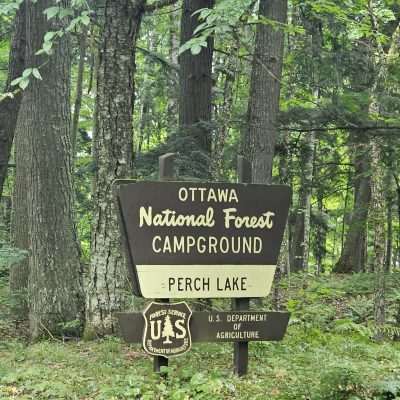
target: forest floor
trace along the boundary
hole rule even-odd
[[[346,277],[329,276],[325,277],[298,276],[282,282],[284,301],[292,315],[288,332],[282,342],[250,343],[249,375],[241,379],[232,374],[232,344],[194,345],[190,352],[171,361],[168,370],[169,379],[163,379],[152,372],[152,359],[143,352],[139,346],[128,346],[115,336],[93,341],[64,341],[51,339],[32,344],[12,337],[11,322],[6,318],[7,294],[5,279],[0,285],[0,399],[145,399],[149,400],[218,399],[306,399],[315,400],[400,399],[400,342],[392,340],[399,332],[394,323],[400,299],[400,272],[387,277],[388,324],[385,328],[386,339],[378,344],[372,340],[375,330],[372,320],[373,310],[373,275],[359,274]]]

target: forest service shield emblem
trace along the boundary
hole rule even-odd
[[[186,302],[170,303],[164,303],[152,302],[143,312],[145,323],[143,338],[143,346],[145,351],[151,355],[168,357],[180,355],[188,351],[191,347],[191,338],[189,324],[192,313]]]

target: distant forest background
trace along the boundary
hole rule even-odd
[[[170,152],[176,153],[176,180],[236,182],[237,156],[242,155],[252,163],[252,183],[291,185],[293,192],[290,214],[281,253],[277,277],[294,274],[368,273],[374,281],[374,317],[377,324],[385,325],[385,278],[400,268],[400,3],[396,0],[215,0],[29,0],[0,0],[0,185],[1,191],[0,274],[9,280],[12,314],[17,322],[28,321],[31,338],[68,331],[93,336],[116,331],[113,313],[131,306],[132,302],[120,238],[112,184],[115,179],[130,178],[141,180],[158,179],[158,156]]]

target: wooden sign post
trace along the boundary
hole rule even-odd
[[[168,153],[159,157],[159,181],[171,181],[175,178],[174,163],[175,153]],[[161,367],[168,367],[168,358],[161,356],[154,356],[153,367],[154,372],[161,373]],[[162,303],[168,303],[170,299],[158,299]]]
[[[235,342],[233,346],[234,346],[234,371],[238,376],[242,376],[247,374],[248,364],[248,342]],[[252,172],[251,163],[242,156],[238,156],[237,164],[238,182],[241,183],[252,183]],[[233,310],[244,311],[249,309],[250,302],[250,298],[238,298],[233,300]]]
[[[134,295],[157,300],[149,305],[143,313],[122,313],[118,315],[123,337],[129,342],[142,342],[145,351],[154,356],[154,370],[159,372],[161,367],[168,365],[168,357],[181,354],[189,350],[193,341],[234,341],[234,360],[235,372],[240,376],[246,374],[248,366],[248,342],[255,340],[281,340],[286,330],[289,313],[255,312],[249,311],[249,299],[255,297],[265,297],[270,293],[288,214],[291,192],[288,186],[251,184],[251,165],[241,156],[238,160],[238,183],[174,182],[173,154],[169,153],[159,158],[160,181],[149,182],[121,181],[116,189],[122,233],[125,240],[129,273]],[[199,298],[231,298],[233,311],[229,312],[196,313],[191,311],[185,302],[168,303],[173,299]]]

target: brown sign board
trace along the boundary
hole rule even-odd
[[[269,293],[275,270],[288,213],[291,193],[288,186],[276,185],[184,182],[137,182],[117,181],[117,194],[122,229],[126,244],[131,279],[135,295],[150,298],[264,297]]]
[[[287,329],[290,314],[285,312],[247,311],[225,311],[223,312],[193,312],[190,321],[190,332],[192,342],[229,342],[252,341],[281,341]],[[145,320],[141,313],[117,313],[121,334],[125,341],[129,343],[142,343]]]

